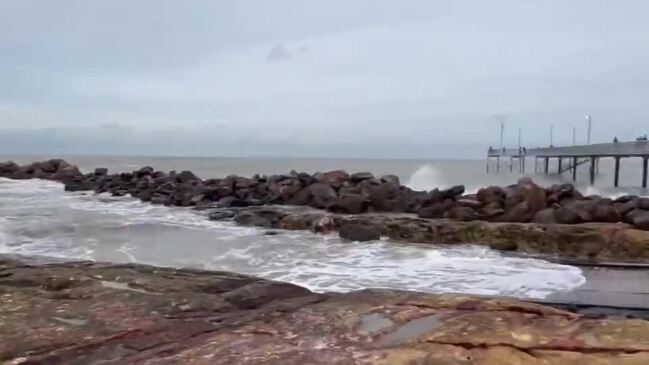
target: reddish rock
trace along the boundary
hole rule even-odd
[[[317,181],[327,183],[336,188],[340,188],[344,183],[350,179],[350,177],[348,173],[342,170],[334,170],[336,171],[331,171],[321,174],[321,176],[315,176]]]
[[[533,218],[533,214],[530,210],[529,205],[527,201],[523,201],[519,203],[506,210],[504,214],[499,217],[499,221],[508,222],[528,222]]]
[[[504,203],[506,194],[505,190],[500,187],[496,186],[491,186],[489,187],[480,189],[477,194],[476,199],[481,202],[485,204],[497,203],[501,204]]]

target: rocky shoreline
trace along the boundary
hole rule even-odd
[[[606,309],[589,308],[586,312],[575,312],[507,298],[489,298],[458,295],[436,295],[403,291],[370,289],[349,293],[315,293],[295,285],[256,278],[235,273],[153,267],[144,265],[79,262],[32,264],[21,259],[0,256],[0,363],[11,364],[345,364],[405,365],[418,364],[472,364],[476,365],[537,364],[649,364],[649,321]]]
[[[341,170],[312,174],[292,172],[285,175],[243,177],[237,176],[203,180],[190,171],[164,173],[147,166],[130,173],[109,174],[106,168],[98,168],[92,173],[82,174],[77,167],[63,160],[50,160],[21,166],[12,162],[0,163],[0,177],[15,179],[39,178],[63,182],[66,191],[90,191],[121,196],[129,195],[150,203],[210,210],[210,219],[232,219],[239,224],[284,229],[304,229],[323,233],[338,231],[343,238],[355,241],[374,240],[384,236],[396,241],[447,244],[467,243],[487,245],[495,249],[531,254],[551,255],[584,260],[605,260],[642,262],[649,260],[649,198],[627,196],[611,199],[593,195],[585,197],[570,184],[556,185],[544,189],[525,177],[516,184],[504,187],[491,186],[479,190],[477,194],[466,194],[463,185],[443,190],[416,191],[400,184],[398,177],[391,175],[376,178],[370,172],[349,174]]]

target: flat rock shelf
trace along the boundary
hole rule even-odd
[[[518,300],[451,295],[435,295],[403,291],[369,289],[345,294],[335,293],[316,294],[298,286],[231,273],[155,267],[135,264],[122,265],[88,262],[37,264],[14,258],[0,257],[0,362],[8,364],[376,364],[394,365],[404,364],[557,364],[649,364],[649,322],[641,318],[621,318],[620,313],[594,308],[584,311],[570,311]]]

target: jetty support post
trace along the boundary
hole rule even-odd
[[[562,157],[558,157],[558,170],[557,168],[558,174],[560,174],[562,173]]]
[[[496,172],[499,172],[500,170],[500,156],[497,156],[496,159]]]
[[[591,186],[592,185],[594,185],[595,181],[596,162],[596,157],[592,156],[590,158],[590,181]]]
[[[615,157],[615,162],[614,183],[614,187],[616,187],[616,189],[619,185],[619,179],[620,165],[620,161],[621,157]]]
[[[576,181],[577,179],[577,175],[578,159],[577,157],[573,157],[572,166],[572,175],[573,181]]]
[[[547,175],[549,172],[549,157],[545,157],[545,162],[544,160],[545,167],[544,171]]]
[[[643,173],[642,182],[642,188],[647,188],[647,182],[648,164],[649,156],[643,156],[643,170],[642,175]]]

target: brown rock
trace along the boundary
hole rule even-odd
[[[484,217],[488,219],[496,217],[500,215],[504,214],[505,210],[502,207],[500,203],[496,202],[492,202],[483,206],[481,210]]]
[[[567,206],[563,206],[558,208],[555,212],[555,218],[557,223],[566,224],[573,224],[582,223],[583,220],[578,212],[576,212],[574,208]]]
[[[624,219],[622,214],[616,209],[611,205],[606,205],[600,204],[595,207],[592,218],[596,222],[604,222],[611,223],[622,222]]]
[[[290,205],[296,205],[301,206],[308,205],[311,200],[311,191],[309,187],[307,187],[300,190],[296,193],[286,202]],[[288,196],[296,187],[301,185],[289,185],[287,186],[283,186],[279,189],[283,196]]]
[[[338,197],[327,209],[335,213],[354,214],[359,214],[367,211],[369,205],[369,201],[365,196],[356,194],[358,195],[346,195]]]
[[[380,180],[384,183],[386,183],[391,184],[398,187],[399,185],[400,187],[400,180],[398,176],[394,175],[383,175]]]
[[[484,204],[479,201],[470,199],[463,198],[458,200],[455,203],[456,206],[466,207],[474,209],[480,209],[483,205]]]
[[[504,214],[499,218],[500,221],[507,222],[528,222],[532,219],[533,215],[529,208],[529,205],[527,201],[523,201],[506,210]]]
[[[379,240],[381,236],[381,231],[379,227],[368,225],[364,225],[351,223],[347,223],[342,225],[339,230],[339,236],[344,239],[351,241],[364,242],[368,241]]]
[[[622,202],[618,201],[613,204],[615,208],[620,214],[625,215],[631,211],[637,208],[638,208],[637,199],[632,199]]]
[[[451,199],[455,200],[465,192],[465,186],[463,185],[457,185],[450,188],[441,191],[442,198],[445,199]]]
[[[323,173],[322,176],[315,177],[317,181],[327,183],[336,188],[340,188],[344,183],[350,179],[350,177],[348,173],[342,170],[334,170],[336,171],[331,171]]]
[[[374,175],[372,173],[368,172],[359,172],[352,174],[350,177],[351,182],[354,183],[358,183],[364,180],[374,179]]]
[[[439,203],[434,204],[434,205],[422,208],[418,212],[418,216],[422,218],[441,218],[445,216],[445,213],[453,207],[453,202],[447,199],[445,202]]]
[[[648,210],[649,210],[649,198],[639,198],[637,201],[637,206],[639,209]]]
[[[455,220],[467,222],[470,221],[478,220],[479,217],[475,210],[469,207],[463,206],[457,206],[452,208],[448,212],[448,217]]]
[[[545,209],[540,211],[535,214],[534,215],[531,221],[534,223],[549,224],[553,224],[557,223],[557,219],[555,215],[555,209],[553,208],[547,208]]]
[[[491,186],[486,188],[483,188],[478,191],[476,199],[481,202],[485,204],[497,203],[502,204],[505,200],[506,192],[501,187],[495,186]]]
[[[311,185],[307,187],[311,195],[311,206],[322,209],[322,208],[326,208],[337,199],[338,196],[335,190],[331,185],[324,183],[317,183]]]
[[[643,211],[636,213],[633,217],[633,224],[637,227],[643,230],[649,230],[649,211]]]

